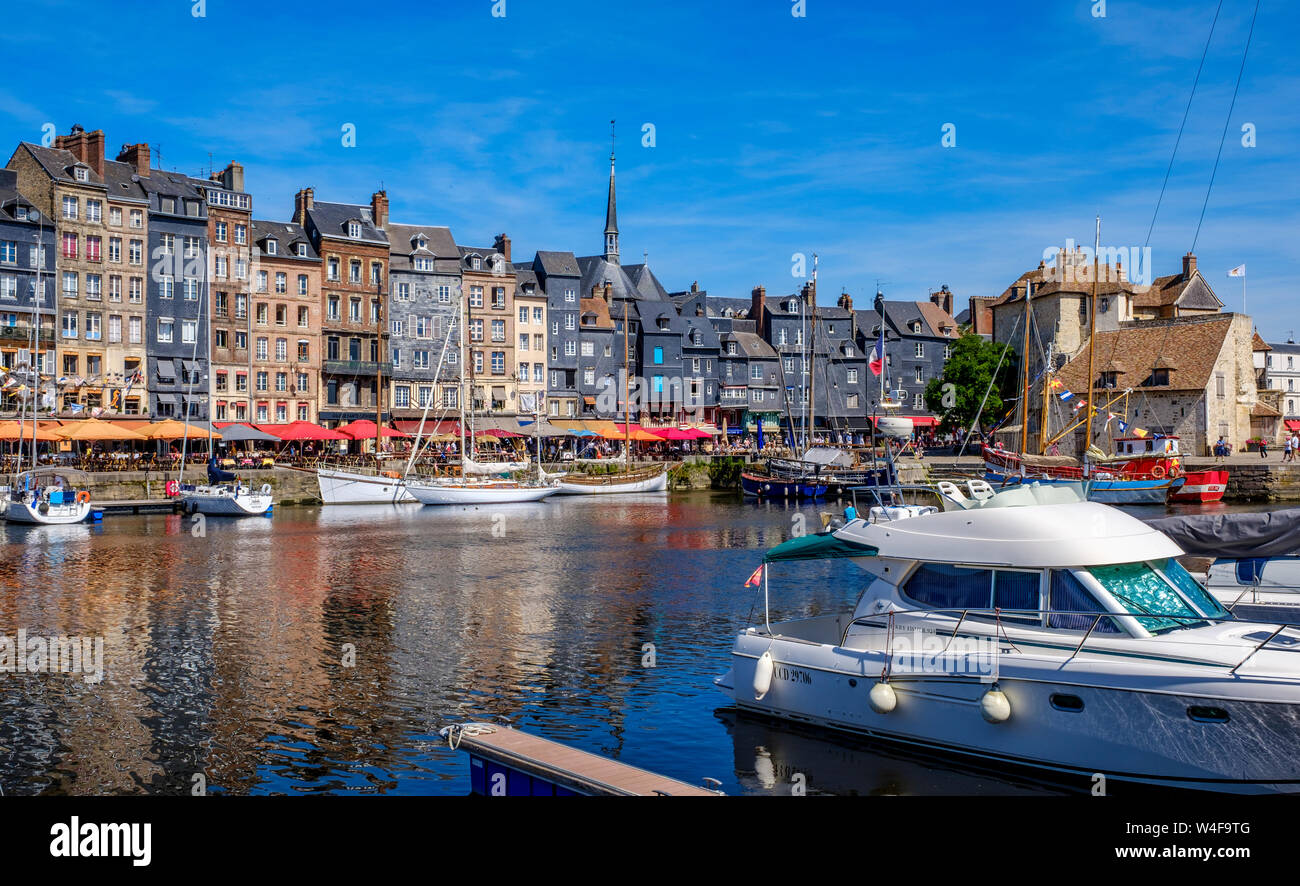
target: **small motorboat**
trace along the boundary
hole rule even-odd
[[[209,460],[207,469],[208,485],[180,485],[180,497],[184,510],[189,513],[201,513],[207,515],[238,516],[253,516],[269,514],[274,502],[272,488],[269,483],[264,485],[256,492],[241,482],[235,474],[222,469],[214,457]]]
[[[39,468],[22,474],[12,480],[5,502],[4,518],[9,522],[38,525],[66,525],[84,522],[92,513],[90,491],[75,488],[60,468]]]

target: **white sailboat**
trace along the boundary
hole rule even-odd
[[[668,487],[667,465],[659,465],[633,470],[630,463],[630,402],[628,396],[628,328],[627,307],[625,302],[623,319],[624,343],[624,463],[623,470],[617,473],[603,474],[567,473],[558,481],[558,493],[567,495],[621,494],[666,492]]]
[[[425,480],[407,479],[405,489],[421,503],[427,505],[476,505],[539,501],[557,493],[558,487],[541,482],[530,484],[507,480],[471,480],[468,475],[472,473],[500,473],[512,470],[509,466],[501,471],[482,471],[483,466],[494,464],[474,461],[467,446],[463,371],[457,399],[459,412],[461,468],[461,478],[438,478]],[[466,328],[463,320],[464,302],[461,298],[461,327]],[[540,474],[541,468],[539,448],[538,469]],[[497,463],[511,466],[516,462]]]
[[[845,611],[746,628],[735,640],[729,671],[714,682],[744,710],[963,755],[1093,777],[1238,793],[1300,792],[1300,629],[1235,619],[1178,564],[1179,545],[1117,508],[1083,500],[1082,490],[1032,484],[977,500],[944,495],[945,512],[868,522],[850,511],[840,529],[789,541],[766,552],[764,563],[840,557],[865,570],[865,587],[856,605]]]

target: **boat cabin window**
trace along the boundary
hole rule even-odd
[[[1174,567],[1164,574],[1148,563],[1134,563],[1091,567],[1087,570],[1098,582],[1127,612],[1140,617],[1135,620],[1150,633],[1160,633],[1186,627],[1203,626],[1196,616],[1226,617],[1226,612],[1205,593],[1180,586],[1183,582],[1182,575],[1177,580],[1168,576],[1186,572],[1175,561],[1158,561],[1167,567],[1172,562]],[[1186,575],[1186,584],[1194,584],[1194,580]]]
[[[936,609],[955,610],[987,610],[1000,607],[1004,619],[1036,623],[1040,622],[1040,573],[1035,571],[992,569],[929,563],[920,565],[906,583],[904,593],[914,601]],[[1016,615],[1015,610],[1029,610],[1033,615],[1022,612]]]
[[[1114,634],[1123,633],[1111,618],[1096,619],[1085,613],[1100,613],[1106,611],[1096,599],[1069,570],[1053,569],[1050,574],[1048,608],[1053,614],[1048,615],[1048,628],[1084,631],[1091,629],[1093,633]]]
[[[1171,558],[1150,564],[1157,569],[1202,613],[1212,618],[1231,618],[1230,613],[1193,578],[1177,560]]]

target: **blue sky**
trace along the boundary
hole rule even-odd
[[[760,283],[772,294],[793,291],[792,253],[820,254],[820,301],[830,303],[844,287],[865,307],[878,279],[889,298],[919,299],[946,282],[958,298],[995,294],[1067,237],[1091,245],[1095,215],[1101,214],[1103,246],[1143,246],[1217,0],[1181,4],[1108,0],[1103,18],[1084,0],[886,4],[805,0],[806,17],[791,16],[792,0],[663,3],[507,0],[505,18],[492,17],[493,0],[368,5],[324,0],[305,6],[206,0],[203,18],[193,17],[194,0],[31,1],[8,6],[0,46],[12,65],[26,60],[31,75],[0,81],[0,135],[39,142],[43,124],[105,129],[110,149],[135,140],[162,146],[162,166],[195,173],[239,159],[259,218],[288,218],[295,190],[313,185],[318,199],[362,203],[383,182],[395,222],[449,225],[459,242],[481,246],[505,230],[520,258],[542,250],[601,251],[611,117],[619,120],[618,188],[624,262],[648,260],[670,290],[698,283],[713,294],[744,297]],[[1241,309],[1241,282],[1225,277],[1229,267],[1248,264],[1247,308],[1269,341],[1300,330],[1294,306],[1300,208],[1300,92],[1294,11],[1275,1],[1262,6],[1197,251],[1200,267],[1229,308]],[[1239,66],[1255,0],[1226,0],[1150,244],[1156,274],[1173,273],[1190,248]],[[341,145],[343,124],[356,125],[356,148]],[[1255,124],[1257,146],[1241,146],[1244,123]],[[956,147],[941,147],[942,127],[955,125]],[[655,147],[640,144],[645,123],[655,125]]]

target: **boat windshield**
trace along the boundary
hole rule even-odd
[[[1090,567],[1088,571],[1106,591],[1110,593],[1128,613],[1137,616],[1138,623],[1151,633],[1160,633],[1187,627],[1203,626],[1206,622],[1197,620],[1198,615],[1220,618],[1229,616],[1195,581],[1175,560],[1169,559],[1150,563],[1144,562]]]

